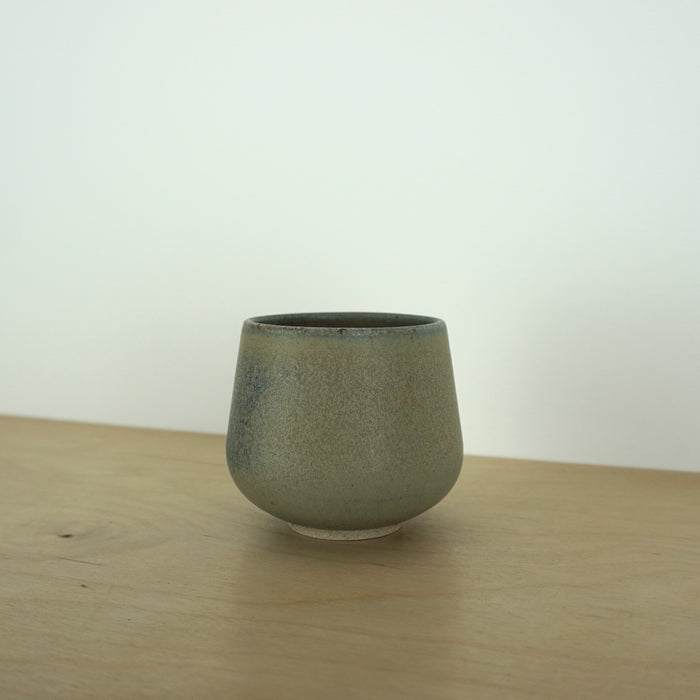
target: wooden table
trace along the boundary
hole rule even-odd
[[[248,503],[235,489],[224,463],[224,437],[0,417],[0,697],[5,698],[339,698],[700,698],[700,474],[623,469],[469,457],[457,486],[444,502],[388,538],[351,544],[308,540]]]

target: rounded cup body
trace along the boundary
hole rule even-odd
[[[260,508],[289,523],[326,530],[356,530],[379,528],[411,519],[440,501],[456,482],[462,464],[462,440],[446,325],[441,319],[401,315],[336,313],[262,317],[245,320],[242,330],[226,446],[227,460],[232,477],[243,494]]]

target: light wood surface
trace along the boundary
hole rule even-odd
[[[324,698],[700,698],[700,474],[648,471],[467,457],[459,483],[443,503],[406,525],[400,534],[373,541],[340,543],[306,540],[248,503],[236,490],[224,464],[224,437],[0,417],[0,697],[125,698],[147,697]]]

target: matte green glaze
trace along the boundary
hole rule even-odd
[[[289,523],[322,530],[370,530],[400,523],[425,511],[442,499],[456,482],[462,463],[462,439],[445,321],[428,317],[387,314],[333,313],[258,317],[243,323],[226,446],[228,467],[238,488],[257,506]]]

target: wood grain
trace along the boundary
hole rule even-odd
[[[401,533],[381,540],[350,543],[320,542],[303,538],[249,504],[235,489],[224,464],[224,437],[0,417],[0,698],[77,697],[402,698],[700,698],[700,474],[650,471],[469,457],[457,486],[442,504],[406,525]]]

